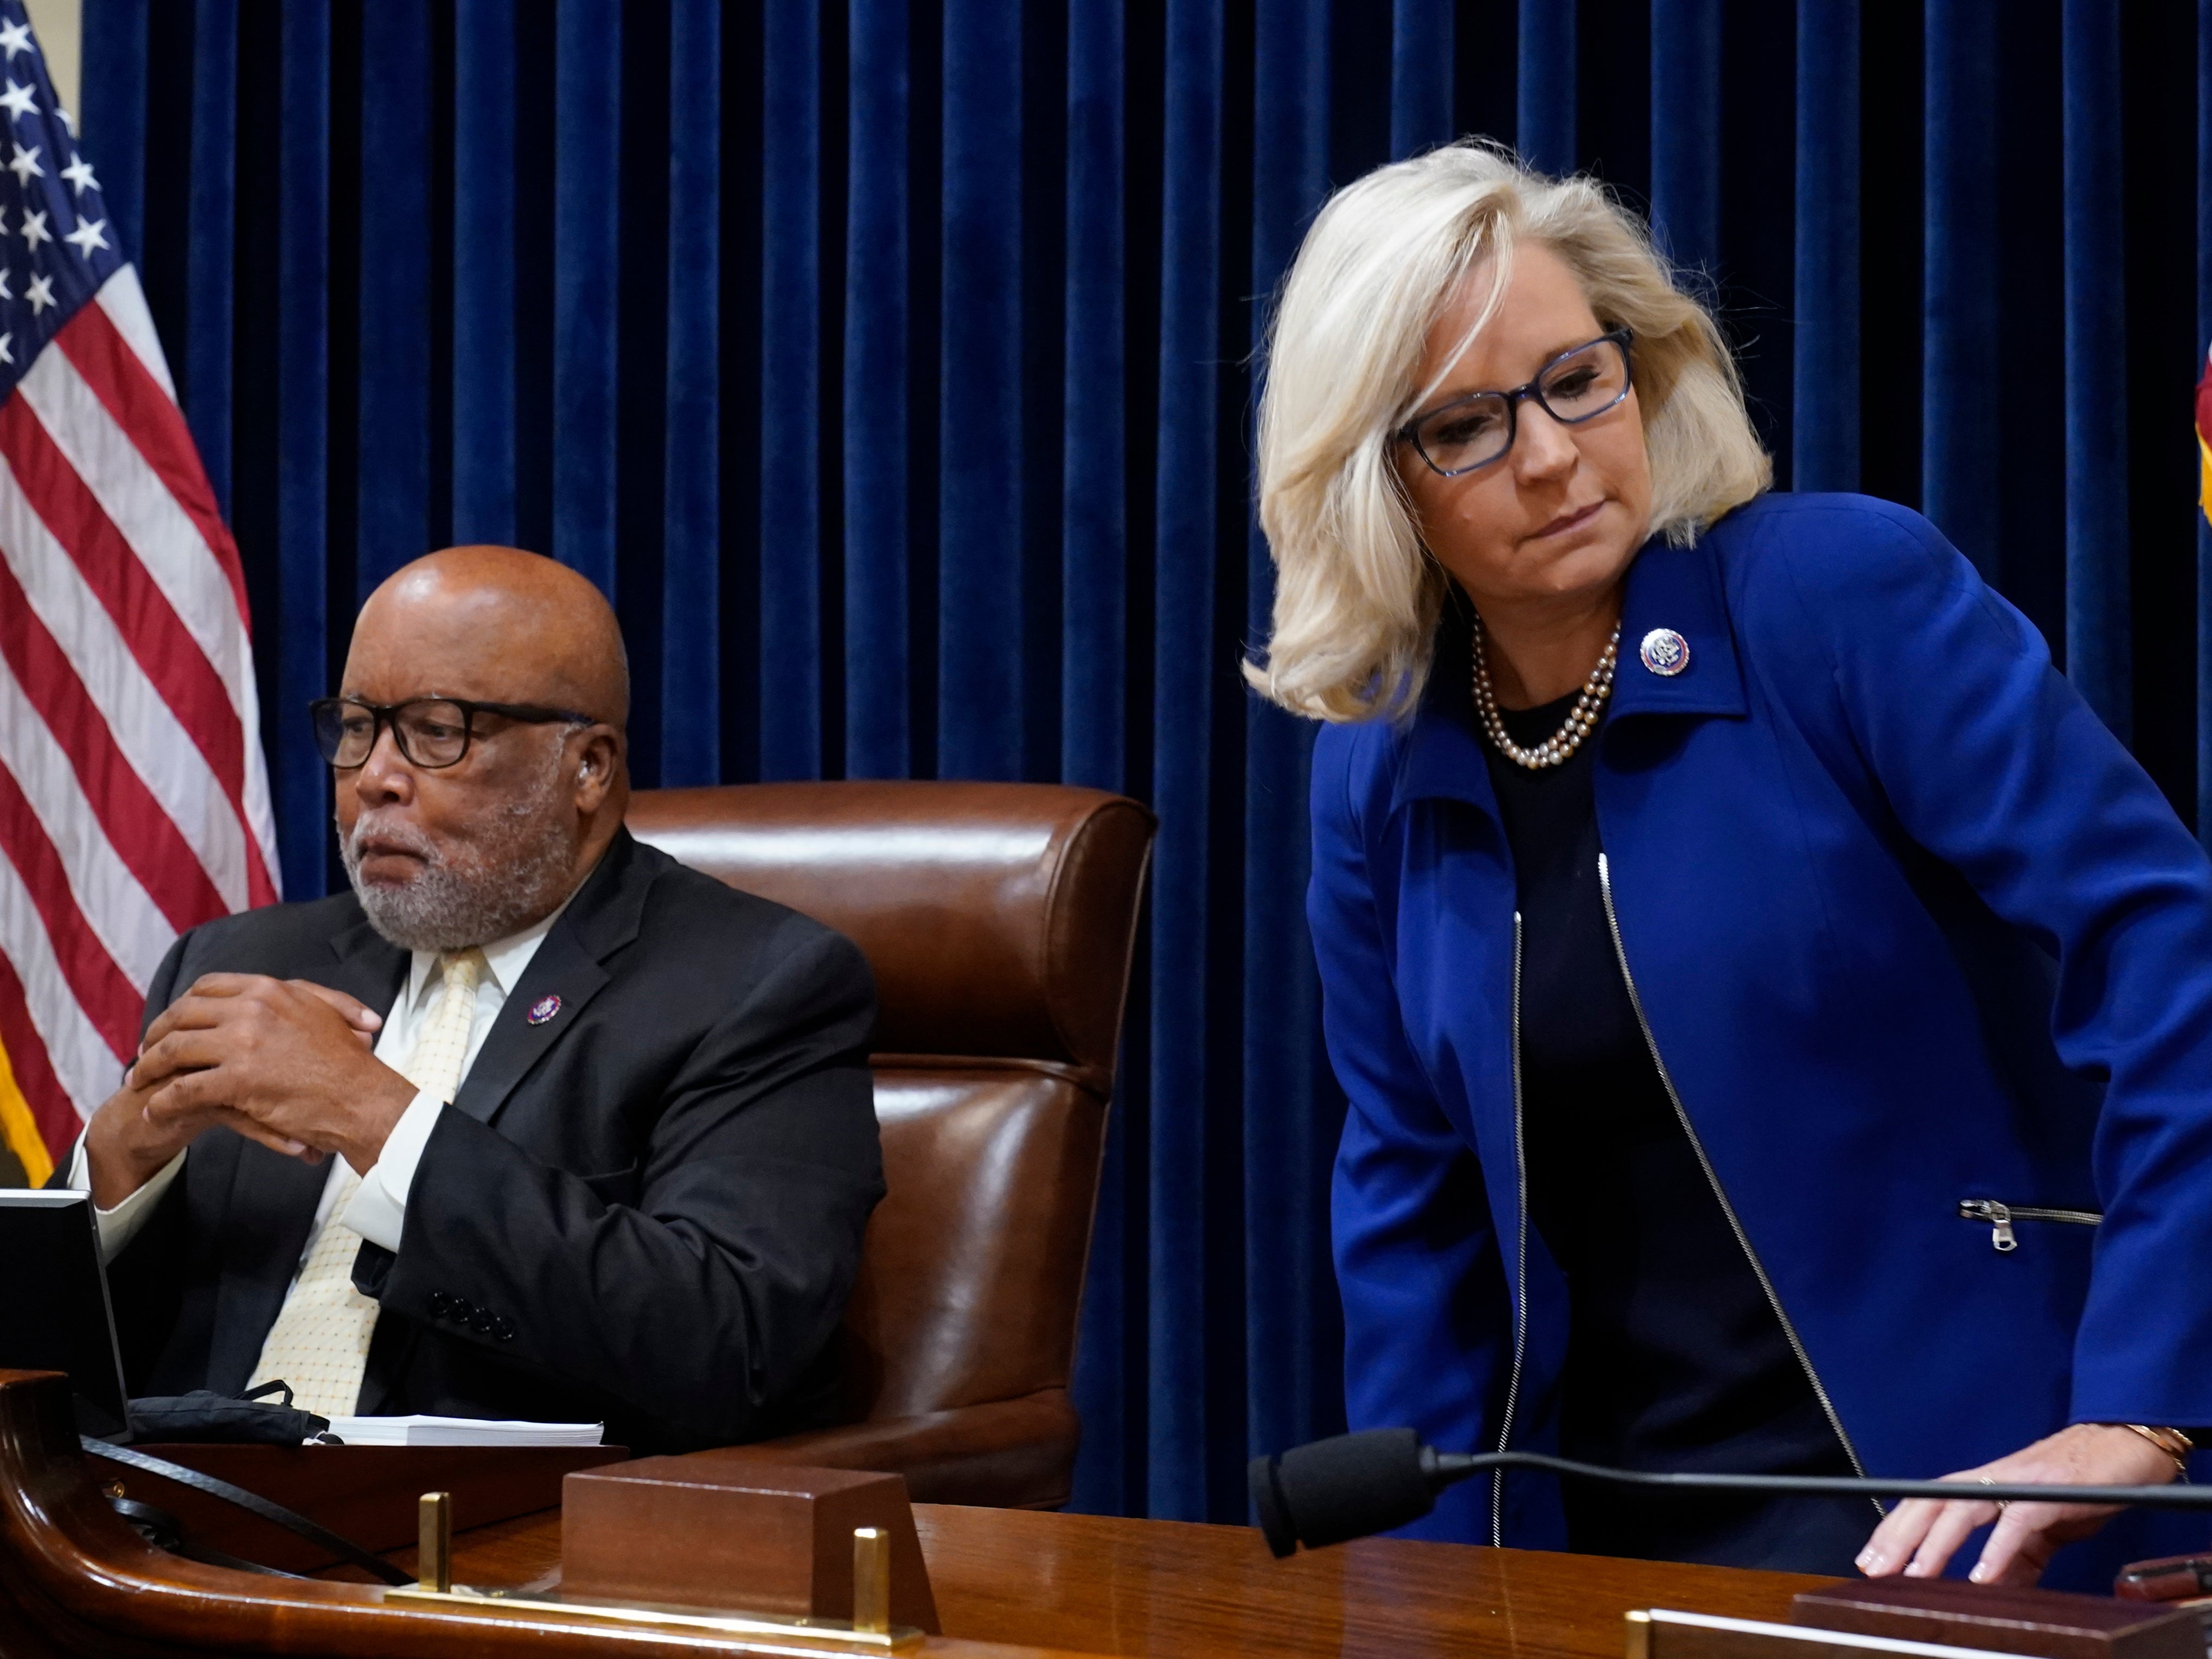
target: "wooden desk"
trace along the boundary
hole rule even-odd
[[[1390,1540],[1370,1540],[1276,1562],[1251,1528],[921,1504],[916,1519],[946,1638],[1158,1659],[1244,1655],[1412,1659],[1428,1655],[1621,1659],[1623,1613],[1653,1606],[1786,1621],[1791,1595],[1832,1579]],[[558,1565],[558,1513],[485,1528],[456,1540],[455,1579],[481,1585],[524,1584]],[[393,1554],[394,1564],[412,1568],[410,1555]]]
[[[921,1505],[916,1516],[947,1634],[995,1642],[1029,1641],[1121,1655],[1396,1656],[1567,1656],[1621,1659],[1625,1612],[1657,1605],[1751,1618],[1787,1619],[1790,1596],[1826,1579],[1390,1540],[1366,1540],[1276,1562],[1251,1528]]]
[[[1814,1578],[1373,1540],[1276,1563],[1246,1528],[924,1505],[916,1513],[945,1635],[923,1642],[915,1659],[1064,1659],[1067,1654],[1347,1656],[1498,1655],[1620,1659],[1624,1611],[1650,1605],[1761,1618],[1785,1618],[1789,1598]],[[60,1378],[0,1371],[0,1659],[59,1659],[110,1655],[310,1654],[404,1658],[670,1659],[779,1650],[716,1637],[593,1630],[556,1620],[504,1619],[386,1601],[381,1585],[274,1579],[188,1562],[149,1548],[108,1508],[96,1473],[78,1450]],[[559,1515],[550,1512],[479,1528],[456,1539],[455,1578],[484,1587],[529,1583],[558,1563]]]

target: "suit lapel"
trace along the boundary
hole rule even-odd
[[[405,982],[411,954],[378,935],[365,917],[331,940],[331,948],[337,963],[324,984],[343,992],[381,1014],[388,1014]]]
[[[296,1273],[329,1173],[329,1162],[311,1165],[233,1136],[233,1164],[223,1229],[224,1258],[214,1324],[216,1346],[210,1355],[209,1386],[224,1394],[242,1391]],[[410,954],[380,938],[364,919],[331,941],[335,962],[319,980],[381,1013],[389,1012],[404,982]]]
[[[487,1124],[494,1121],[519,1083],[574,1027],[583,1012],[610,981],[601,963],[636,935],[644,896],[654,874],[624,829],[549,933],[506,1000],[453,1101],[454,1108]]]
[[[328,1162],[311,1165],[239,1139],[223,1239],[224,1260],[214,1322],[215,1345],[209,1360],[209,1388],[228,1395],[242,1391],[297,1271],[329,1172]]]
[[[606,973],[566,927],[565,915],[538,948],[519,981],[507,996],[453,1103],[457,1109],[482,1121],[490,1123],[514,1087],[543,1055],[569,1031],[584,1009],[608,981]],[[533,1007],[556,998],[558,1005],[550,1017],[532,1024],[529,1017]]]

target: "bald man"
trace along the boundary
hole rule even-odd
[[[627,674],[617,621],[596,588],[554,562],[507,548],[457,548],[412,562],[377,589],[359,615],[338,696],[314,705],[317,738],[335,774],[337,836],[350,892],[218,920],[179,938],[153,981],[141,1051],[122,1088],[91,1119],[69,1178],[94,1194],[133,1396],[288,1382],[301,1405],[326,1416],[410,1413],[607,1423],[609,1438],[646,1451],[724,1444],[808,1425],[827,1395],[827,1345],[854,1279],[865,1224],[883,1187],[866,1052],[875,1012],[871,979],[856,947],[824,927],[679,866],[625,831]]]

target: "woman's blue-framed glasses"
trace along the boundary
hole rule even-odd
[[[1522,400],[1533,400],[1561,425],[1574,426],[1593,419],[1622,403],[1631,388],[1630,329],[1623,326],[1557,356],[1527,384],[1509,391],[1474,392],[1416,416],[1399,429],[1396,438],[1413,444],[1426,465],[1442,477],[1456,477],[1494,463],[1509,453],[1517,436],[1517,415]]]

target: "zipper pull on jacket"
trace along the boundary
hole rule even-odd
[[[2017,1239],[2012,1224],[2011,1212],[2006,1205],[1993,1200],[1961,1200],[1958,1209],[1962,1218],[1984,1220],[1991,1224],[1991,1244],[2001,1254],[2016,1249]]]

